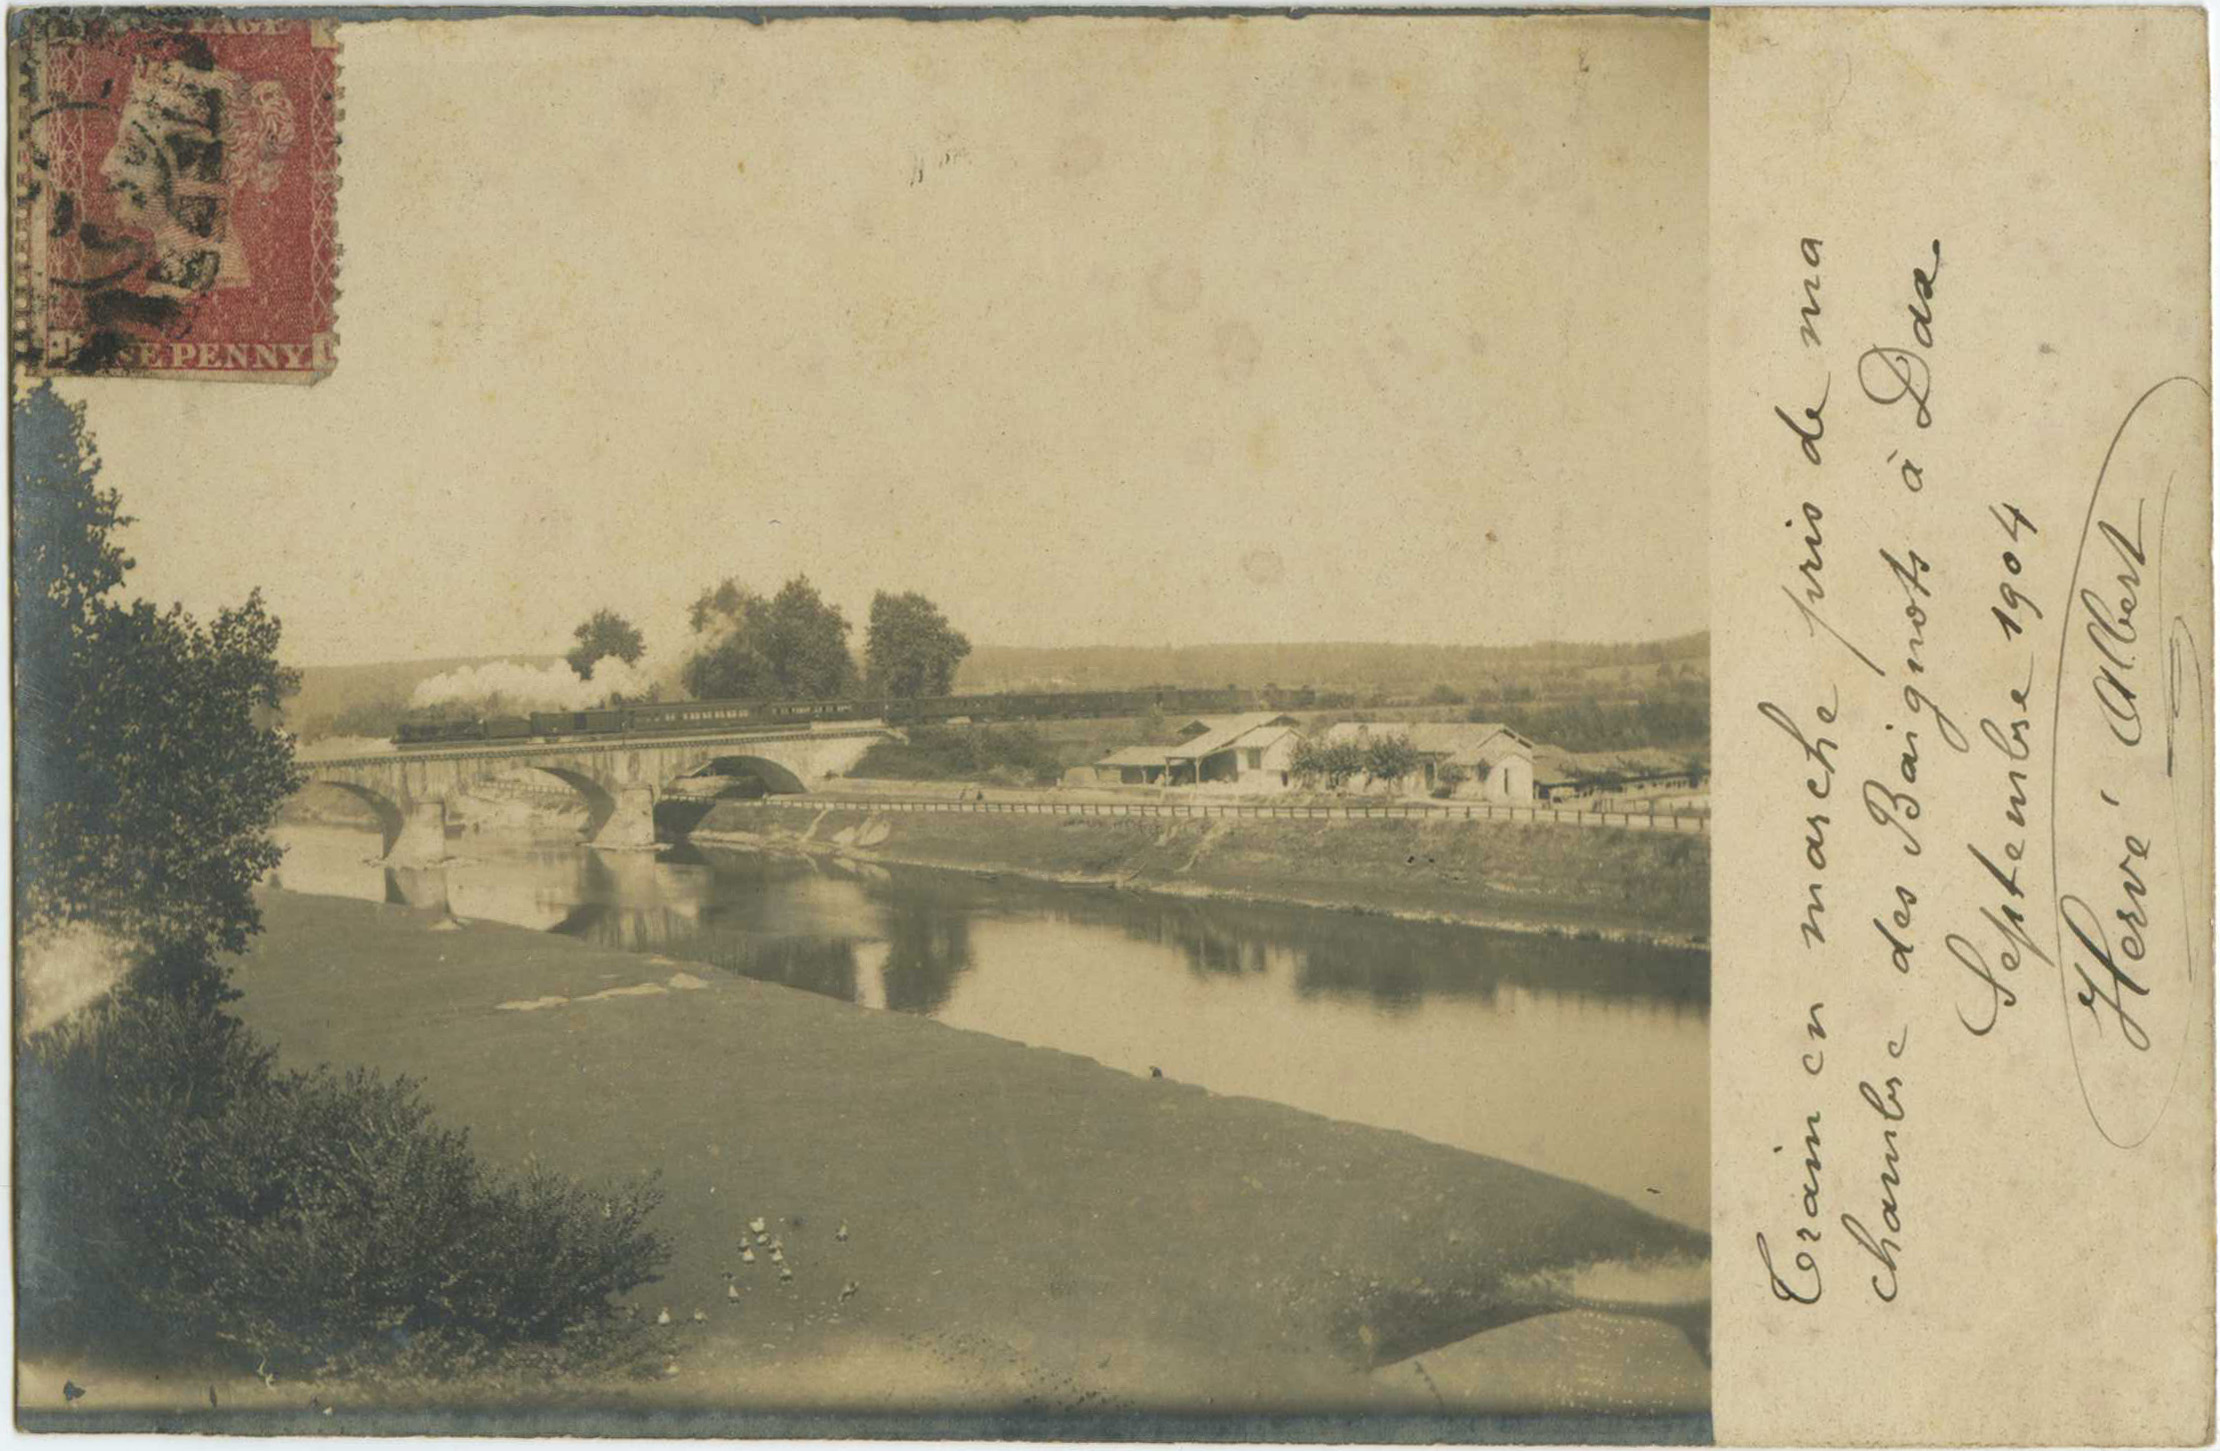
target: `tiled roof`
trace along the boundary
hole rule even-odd
[[[1095,764],[1105,766],[1164,766],[1167,762],[1167,747],[1140,745],[1121,748],[1102,758]]]
[[[1170,755],[1182,760],[1197,759],[1229,749],[1251,732],[1270,726],[1294,726],[1293,717],[1267,711],[1230,716],[1200,718],[1200,723],[1206,726],[1205,731],[1167,749]]]
[[[1328,729],[1327,739],[1340,740],[1373,736],[1405,736],[1419,752],[1461,764],[1491,765],[1509,756],[1533,753],[1533,743],[1508,727],[1497,723],[1427,722],[1410,723],[1384,722],[1371,723],[1341,722]]]

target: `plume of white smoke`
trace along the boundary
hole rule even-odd
[[[20,1004],[19,1031],[28,1035],[38,1033],[107,996],[130,970],[134,955],[129,943],[89,924],[78,922],[49,927],[26,936],[20,944],[18,961]]]
[[[452,703],[478,704],[498,696],[502,710],[522,713],[534,710],[579,710],[601,705],[614,692],[631,699],[643,697],[659,678],[646,660],[630,666],[614,657],[597,661],[591,680],[581,680],[565,662],[534,666],[505,661],[463,667],[426,679],[414,687],[410,707],[420,709]]]

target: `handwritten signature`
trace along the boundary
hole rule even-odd
[[[2178,570],[2200,568],[2199,542],[2167,531],[2175,478],[2205,458],[2211,394],[2200,382],[2178,376],[2158,383],[2135,400],[2113,436],[2087,506],[2059,641],[2052,737],[2052,860],[2056,953],[2077,1079],[2094,1126],[2112,1144],[2129,1149],[2147,1140],[2174,1094],[2195,1009],[2190,990],[2200,975],[2197,900],[2209,900],[2203,852],[2208,724],[2191,588],[2182,588]],[[2166,569],[2176,561],[2176,601],[2168,595]]]

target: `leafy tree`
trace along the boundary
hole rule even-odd
[[[582,681],[590,681],[596,664],[602,659],[613,657],[628,665],[636,663],[644,653],[644,638],[640,630],[623,617],[603,607],[575,628],[574,637],[577,643],[566,655],[566,661]]]
[[[1355,739],[1328,740],[1318,737],[1305,737],[1298,741],[1291,755],[1289,772],[1307,785],[1324,784],[1329,790],[1338,790],[1365,768],[1365,744]]]
[[[1408,737],[1403,735],[1383,735],[1370,738],[1363,747],[1363,769],[1369,780],[1384,782],[1398,781],[1416,772],[1422,763],[1422,757]]]
[[[854,693],[858,680],[855,662],[846,642],[851,626],[839,608],[827,603],[804,575],[789,580],[769,603],[765,652],[781,695],[796,698],[832,698]]]
[[[697,598],[690,611],[690,626],[701,642],[682,669],[682,682],[695,698],[790,699],[835,698],[852,693],[857,683],[856,665],[846,642],[851,626],[838,607],[827,603],[805,575],[796,575],[770,600],[729,578]]]
[[[729,577],[713,590],[704,590],[689,609],[689,626],[700,642],[682,668],[681,683],[695,698],[767,698],[775,694],[770,667],[760,651],[769,601]]]
[[[82,413],[43,388],[16,405],[14,594],[16,655],[17,907],[19,929],[26,938],[72,922],[88,924],[127,944],[142,971],[182,994],[212,999],[224,993],[214,953],[241,950],[260,925],[251,887],[282,855],[267,830],[278,807],[299,784],[289,739],[269,725],[299,677],[276,662],[281,627],[255,592],[204,627],[181,609],[114,599],[133,563],[112,538],[125,523],[117,490],[97,487],[99,461],[85,433]]]
[[[970,639],[953,628],[940,608],[923,595],[912,591],[896,595],[876,592],[870,610],[865,649],[869,688],[873,694],[906,699],[949,694],[958,667],[971,650]]]

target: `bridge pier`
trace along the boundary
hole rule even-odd
[[[654,848],[656,841],[654,813],[656,792],[653,786],[623,786],[614,791],[615,809],[592,838],[590,844],[601,849],[637,850]]]
[[[442,867],[389,866],[385,870],[386,903],[435,913],[444,918],[452,918],[447,871]]]
[[[413,804],[407,810],[402,829],[384,859],[390,867],[411,868],[429,866],[444,861],[448,855],[446,840],[447,804],[443,797]]]

